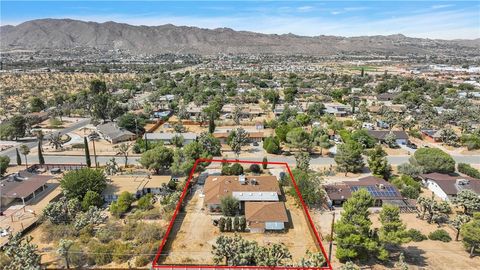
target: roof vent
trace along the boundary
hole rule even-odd
[[[244,185],[245,183],[246,185],[246,180],[245,175],[241,174],[243,175],[239,175],[239,179],[238,177],[240,184]]]
[[[456,184],[459,185],[467,185],[471,182],[467,179],[456,179]]]

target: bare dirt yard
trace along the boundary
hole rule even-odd
[[[406,260],[410,267],[409,269],[448,270],[446,269],[467,270],[480,269],[480,257],[469,258],[469,254],[464,248],[461,241],[453,241],[446,243],[439,241],[425,240],[421,242],[412,242],[402,245],[402,251],[404,252]],[[418,230],[428,236],[429,233],[439,229],[437,225],[433,224],[428,224],[427,221],[416,218],[416,213],[402,213],[401,218],[408,229],[413,228]],[[312,217],[320,229],[323,235],[330,234],[330,227],[332,219],[332,214],[329,210],[324,212],[315,212]],[[371,269],[392,269],[395,259],[387,265],[370,265]],[[332,264],[334,269],[340,269],[342,265],[335,257],[335,244],[333,248]],[[379,228],[381,225],[378,219],[378,213],[372,213],[371,218],[374,228]],[[449,232],[452,239],[455,239],[455,231],[447,225],[440,228]],[[340,219],[340,213],[338,209],[336,213],[336,220]],[[324,244],[328,251],[328,244],[324,240]]]
[[[184,211],[178,214],[168,241],[162,253],[164,255],[158,263],[162,264],[202,264],[213,265],[211,250],[213,244],[215,244],[216,238],[222,234],[232,236],[235,234],[227,232],[221,233],[218,228],[213,225],[213,219],[217,219],[221,216],[209,214],[206,209],[203,209],[203,198],[201,195],[201,186],[195,186],[192,190],[191,195],[186,198],[186,205]],[[297,262],[304,256],[307,249],[309,249],[313,252],[318,252],[314,240],[309,232],[308,225],[302,213],[303,210],[295,205],[293,197],[287,197],[286,206],[291,216],[293,227],[289,229],[286,233],[240,233],[245,239],[257,241],[261,245],[268,245],[274,243],[284,243],[293,255],[293,262]]]

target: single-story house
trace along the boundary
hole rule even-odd
[[[384,204],[393,204],[402,207],[407,206],[407,203],[396,187],[383,179],[372,176],[361,178],[357,181],[346,181],[336,184],[324,185],[324,188],[327,194],[328,202],[331,206],[340,206],[351,197],[351,193],[359,190],[360,189],[366,189],[374,198],[374,207],[380,207]]]
[[[386,92],[388,93],[382,93],[377,95],[376,98],[379,101],[390,101],[394,100],[394,98],[398,95],[394,93],[390,93]]]
[[[245,216],[247,223],[248,229],[249,227],[251,233],[262,233],[266,231],[281,231],[285,230],[286,226],[285,226],[289,221],[286,208],[284,202],[245,202]]]
[[[430,173],[428,174],[421,174],[420,177],[422,179],[422,183],[437,196],[443,200],[448,201],[453,198],[456,197],[459,192],[465,189],[473,190],[476,194],[480,195],[480,179],[476,179],[471,177],[465,176],[455,176],[447,174],[435,173]]]
[[[161,141],[165,144],[170,144],[171,140],[176,136],[182,136],[184,140],[184,144],[188,144],[196,140],[197,138],[197,134],[195,133],[145,133],[144,137],[145,137],[146,140],[151,141]]]
[[[220,211],[220,203],[222,198],[226,196],[232,196],[240,201],[240,208],[244,210],[245,202],[258,201],[264,202],[268,201],[272,202],[279,201],[279,197],[281,193],[278,180],[275,176],[268,175],[262,176],[247,176],[241,175],[239,176],[210,176],[206,178],[203,192],[204,196],[204,204],[210,211],[215,212]]]
[[[324,104],[325,108],[325,113],[330,114],[336,116],[342,117],[352,113],[352,107],[349,105],[338,103],[326,103]]]
[[[421,132],[421,134],[424,139],[429,141],[432,142],[440,142],[441,140],[441,131],[439,130],[427,129],[423,129],[419,131]]]
[[[13,202],[18,201],[24,205],[30,200],[35,198],[43,192],[48,186],[48,181],[54,177],[50,175],[44,175],[36,174],[25,171],[19,171],[19,172],[8,176],[6,180],[1,181],[1,197],[0,201],[2,208],[8,205]]]
[[[102,138],[108,141],[113,144],[115,144],[121,142],[133,140],[137,137],[136,136],[135,134],[129,131],[122,128],[118,127],[116,123],[112,122],[101,124],[96,127],[97,131]]]
[[[246,130],[248,139],[251,142],[260,142],[262,141],[264,137],[264,133],[263,131],[253,130]],[[227,140],[231,130],[225,130],[223,131],[215,131],[213,134],[214,137],[218,139],[219,139],[222,144],[226,144],[227,142]]]
[[[409,140],[409,138],[408,134],[404,131],[391,131],[371,130],[367,130],[367,133],[378,141],[380,142],[384,142],[386,137],[389,133],[393,133],[394,134],[396,139],[395,140],[398,145],[404,145],[408,144]]]
[[[113,202],[117,200],[121,193],[126,191],[132,193],[137,199],[143,195],[150,193],[157,195],[164,195],[166,192],[166,186],[171,179],[172,179],[170,175],[166,176],[156,175],[151,176],[147,175],[121,175],[117,176],[111,176],[104,191],[102,192],[102,196],[105,202],[109,203]]]

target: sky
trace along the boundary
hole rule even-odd
[[[480,1],[311,1],[87,1],[8,1],[0,0],[0,25],[16,25],[28,20],[46,18],[67,18],[99,22],[113,21],[137,25],[147,25],[151,26],[167,24],[193,26],[212,29],[224,27],[241,30],[272,34],[291,34],[310,36],[326,35],[349,36],[402,34],[412,37],[446,39],[471,39],[480,38]]]

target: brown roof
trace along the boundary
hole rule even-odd
[[[247,221],[252,222],[274,222],[272,221],[281,222],[288,222],[288,218],[284,202],[245,202],[245,216]]]
[[[23,198],[27,197],[46,183],[54,176],[46,175],[40,175],[29,173],[24,171],[20,171],[17,176],[12,176],[10,180],[2,182],[3,186],[2,187],[2,197],[7,198]]]
[[[240,184],[238,176],[209,176],[205,181],[204,189],[205,199],[205,204],[219,204],[221,198],[232,194],[232,192],[276,192],[279,196],[281,193],[279,188],[279,184],[275,176],[266,175],[264,176],[254,176],[256,177],[248,176],[245,177],[248,184]],[[256,184],[252,186],[251,182],[252,178],[256,180]]]
[[[430,173],[428,174],[421,174],[420,177],[425,180],[429,179],[437,183],[444,192],[448,195],[455,195],[459,192],[464,189],[469,189],[473,191],[478,194],[480,194],[480,179],[478,179],[466,176],[453,176],[448,174],[434,173]],[[464,179],[469,180],[469,183],[461,186],[457,185],[457,180]]]
[[[332,200],[345,200],[351,197],[351,192],[356,191],[361,188],[365,188],[375,199],[388,200],[402,200],[403,198],[397,188],[388,182],[383,179],[378,178],[373,176],[366,176],[368,177],[361,178],[357,181],[345,181],[341,184],[327,185],[324,186],[328,196]]]

